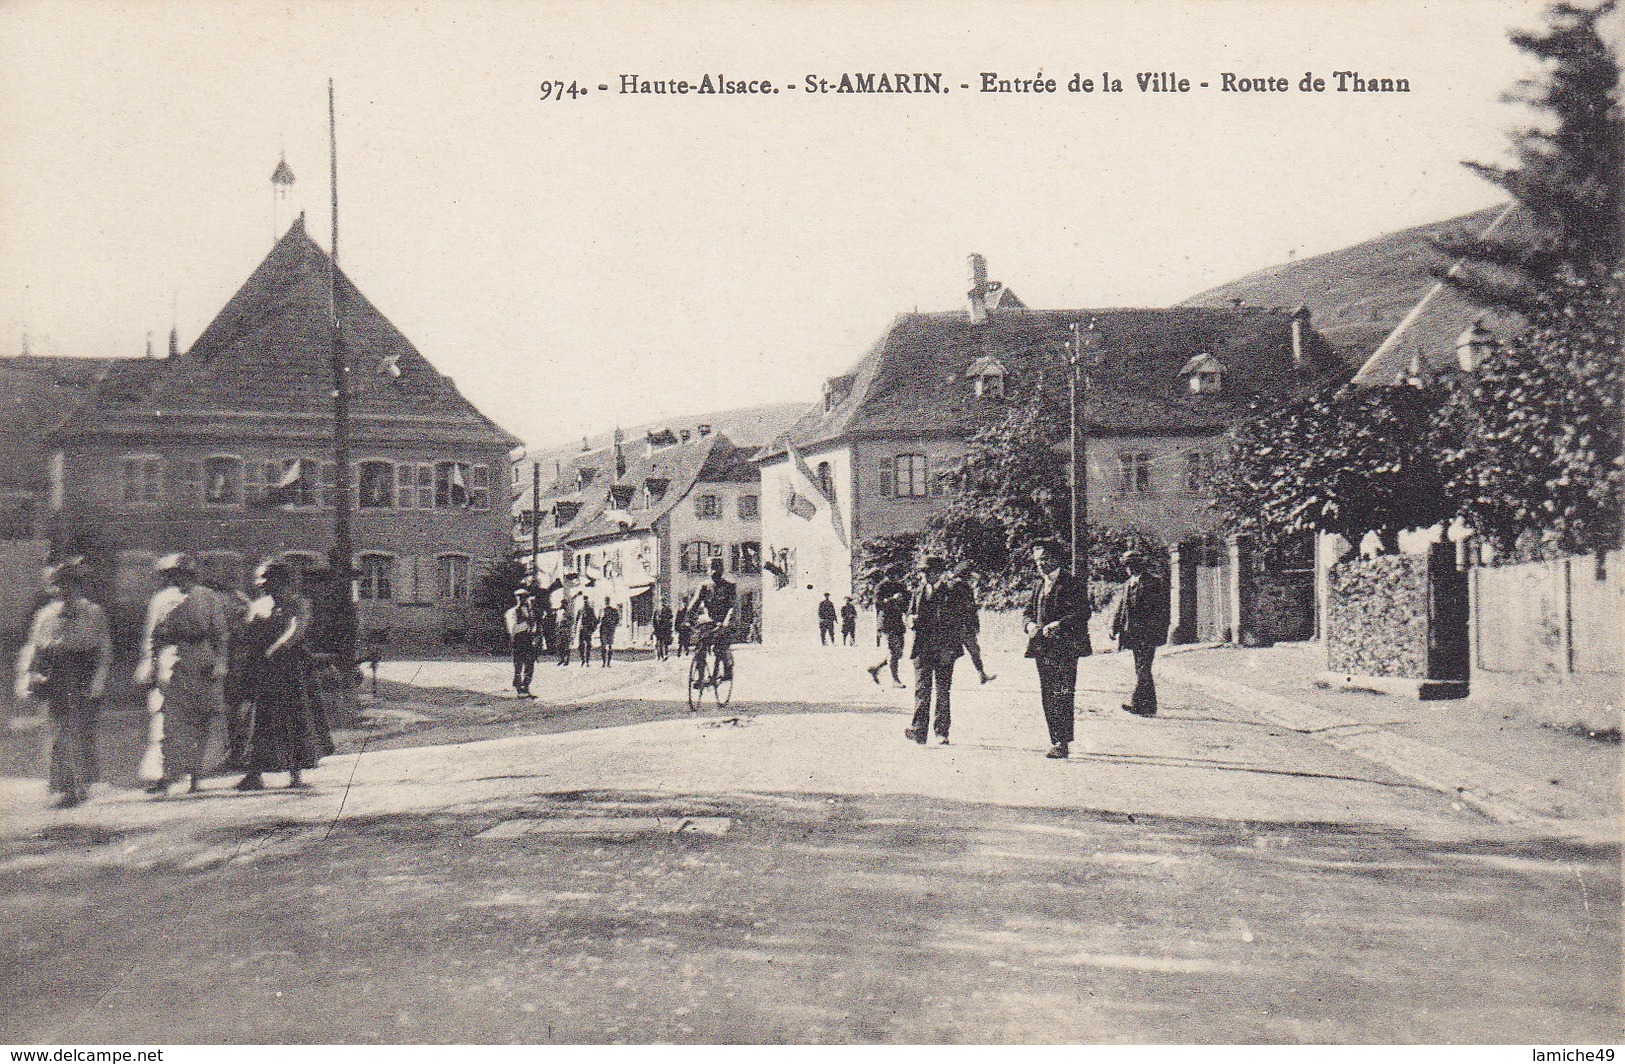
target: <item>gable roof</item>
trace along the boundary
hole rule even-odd
[[[124,378],[114,387],[99,390],[59,431],[64,435],[151,430],[157,422],[167,428],[189,423],[209,424],[237,417],[276,414],[330,421],[332,385],[328,255],[307,235],[301,215],[183,355],[159,361],[143,382]],[[334,293],[340,309],[340,340],[347,350],[352,382],[351,414],[359,436],[387,422],[413,422],[412,434],[518,443],[470,404],[366,298],[340,270],[334,270]],[[390,361],[401,370],[397,378],[378,371]]]
[[[1346,371],[1346,366],[1312,329],[1304,329],[1306,365],[1301,369],[1294,363],[1289,312],[1256,308],[1162,308],[1152,309],[1049,310],[991,314],[984,323],[972,322],[966,312],[901,314],[854,368],[851,394],[828,410],[816,406],[755,457],[760,462],[784,454],[786,438],[803,450],[857,438],[968,436],[984,421],[991,406],[964,383],[969,368],[987,357],[998,361],[1015,383],[1040,380],[1064,391],[1067,371],[1063,353],[1073,323],[1085,328],[1093,320],[1098,341],[1087,401],[1079,416],[1084,428],[1098,434],[1204,434],[1222,431],[1255,401],[1281,398],[1312,381]],[[1228,368],[1223,395],[1194,395],[1179,370],[1194,356],[1206,351]]]
[[[754,482],[759,478],[748,449],[737,447],[725,435],[712,434],[652,450],[641,444],[624,448],[625,473],[617,476],[613,446],[579,453],[561,465],[555,481],[541,496],[541,513],[548,513],[555,503],[576,503],[581,507],[565,528],[543,528],[538,545],[541,549],[652,528],[655,522],[688,497],[697,484]],[[628,512],[633,519],[628,525],[605,515],[613,508],[611,494],[616,488],[632,490],[635,505]],[[649,480],[666,482],[663,498],[648,507],[638,507],[644,485]],[[528,486],[514,499],[513,512],[521,515],[532,509]],[[590,484],[577,488],[578,474],[583,468],[596,470]]]

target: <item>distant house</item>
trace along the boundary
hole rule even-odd
[[[743,625],[755,622],[761,597],[761,501],[752,454],[702,423],[695,429],[649,431],[641,442],[616,441],[608,447],[580,452],[557,465],[536,507],[525,487],[514,503],[513,545],[516,557],[528,562],[532,553],[531,526],[540,522],[534,547],[539,581],[544,587],[565,572],[576,572],[592,583],[588,590],[597,609],[608,596],[621,610],[627,625],[619,635],[627,642],[644,634],[656,608],[664,601],[675,610],[708,578],[711,560],[722,559],[729,579],[738,583]]]
[[[259,562],[277,558],[304,570],[324,566],[332,541],[335,497],[328,256],[307,234],[301,215],[187,351],[169,358],[113,361],[90,397],[48,436],[51,526],[57,538],[104,559],[118,604],[137,606],[152,588],[151,562],[160,554],[183,549],[199,557],[205,579],[225,588],[242,588]],[[484,569],[510,553],[504,469],[515,439],[475,409],[341,273],[336,274],[340,329],[352,379],[350,501],[362,633],[387,633],[392,644],[424,644],[459,636],[476,622],[471,593]]]
[[[0,358],[0,402],[5,412],[0,421],[0,539],[29,539],[37,533],[38,519],[47,511],[50,489],[45,446],[45,435],[80,405],[120,360],[100,358],[54,357],[27,354]]]
[[[1344,364],[1309,325],[1307,313],[1258,308],[1032,310],[987,278],[980,256],[972,256],[969,298],[965,311],[902,314],[850,372],[827,382],[822,402],[756,456],[762,472],[763,530],[770,562],[784,573],[782,588],[769,592],[764,613],[769,638],[805,638],[822,594],[851,595],[860,544],[874,537],[920,530],[945,504],[945,475],[978,427],[1004,415],[1014,383],[1045,379],[1064,390],[1067,371],[1062,353],[1075,325],[1096,337],[1087,404],[1079,413],[1089,520],[1111,526],[1135,528],[1170,545],[1207,537],[1218,527],[1210,508],[1210,474],[1227,428],[1257,404],[1275,402],[1328,375],[1346,372]]]

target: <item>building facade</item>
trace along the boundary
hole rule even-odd
[[[556,466],[535,508],[526,489],[515,499],[514,551],[527,565],[532,553],[530,529],[539,514],[539,532],[534,548],[538,583],[545,587],[569,571],[580,574],[596,610],[607,599],[620,609],[624,622],[616,637],[625,646],[646,640],[654,611],[664,602],[676,611],[708,577],[712,559],[722,559],[728,578],[739,585],[742,632],[753,631],[760,614],[762,549],[760,481],[749,452],[703,425],[695,432],[649,432],[641,443],[583,451]]]
[[[334,461],[328,255],[307,236],[301,216],[185,354],[113,363],[92,396],[47,438],[53,538],[101,561],[115,606],[136,609],[154,587],[153,560],[182,549],[198,557],[204,580],[226,589],[243,588],[258,565],[274,558],[308,571],[326,567],[332,546],[339,479]],[[473,639],[492,620],[474,605],[474,591],[486,567],[509,556],[506,456],[517,441],[479,412],[336,270],[335,295],[351,383],[349,496],[356,596],[362,639],[398,646],[436,645]]]
[[[978,428],[999,421],[1018,403],[1067,403],[1068,352],[1076,343],[1085,380],[1078,417],[1088,517],[1091,522],[1136,530],[1169,545],[1210,537],[1219,520],[1209,509],[1212,466],[1221,459],[1225,429],[1259,403],[1270,403],[1344,371],[1342,362],[1310,327],[1306,312],[1244,307],[1074,310],[1032,310],[997,283],[989,283],[980,256],[972,256],[966,311],[902,314],[850,372],[826,382],[823,401],[756,456],[762,477],[764,543],[776,572],[764,604],[766,638],[805,641],[816,638],[816,604],[827,592],[837,601],[852,593],[863,541],[923,529],[946,504],[947,475]]]

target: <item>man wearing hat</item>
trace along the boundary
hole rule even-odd
[[[1157,714],[1157,700],[1152,673],[1152,665],[1156,649],[1165,642],[1170,620],[1170,605],[1166,586],[1151,569],[1147,555],[1132,549],[1121,557],[1130,575],[1122,593],[1112,624],[1112,634],[1118,641],[1120,650],[1133,651],[1136,682],[1130,702],[1123,704],[1123,710],[1138,716],[1151,717]]]
[[[522,586],[513,592],[515,603],[505,613],[505,623],[511,642],[513,669],[513,684],[518,697],[531,698],[530,688],[536,659],[536,638],[538,623],[535,605],[529,588]]]
[[[920,582],[913,596],[910,611],[913,618],[914,638],[911,655],[915,670],[915,712],[911,726],[905,730],[905,738],[924,745],[932,720],[932,698],[934,689],[936,702],[934,731],[941,744],[948,745],[951,720],[951,690],[954,666],[976,625],[974,602],[967,586],[949,573],[944,558],[932,555],[923,559]]]
[[[75,558],[48,568],[44,574],[53,598],[36,612],[16,662],[16,700],[40,696],[47,702],[51,731],[49,790],[59,793],[58,806],[68,809],[86,800],[89,785],[99,777],[96,725],[112,654],[108,623],[103,609],[84,597],[82,560]]]
[[[1041,703],[1051,744],[1046,758],[1067,760],[1075,729],[1075,699],[1078,661],[1092,652],[1088,629],[1090,606],[1087,585],[1066,567],[1067,549],[1057,541],[1045,540],[1033,545],[1033,560],[1039,575],[1024,615],[1024,630],[1030,636],[1025,656],[1034,660],[1039,679]]]
[[[160,558],[154,567],[166,579],[166,587],[156,592],[149,603],[135,682],[143,686],[156,684],[162,693],[164,717],[164,776],[147,789],[160,796],[183,775],[190,777],[188,792],[199,791],[212,717],[223,712],[223,683],[229,667],[229,624],[224,603],[216,592],[198,583],[196,564],[187,554],[177,553]]]

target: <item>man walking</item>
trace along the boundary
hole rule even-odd
[[[973,618],[974,607],[967,587],[948,573],[944,559],[938,556],[928,556],[923,561],[921,582],[914,595],[911,610],[914,620],[914,639],[911,655],[915,668],[915,713],[911,727],[905,730],[905,737],[923,745],[927,740],[927,730],[932,721],[932,696],[934,688],[936,701],[934,731],[942,745],[948,745],[951,720],[951,689],[955,662],[962,653]]]
[[[898,688],[907,687],[900,679],[898,666],[905,648],[906,621],[909,599],[904,586],[895,580],[883,581],[877,592],[877,644],[883,637],[887,648],[887,656],[867,670],[874,682],[880,684],[879,672],[883,668],[889,666],[894,686]]]
[[[667,600],[663,597],[660,606],[654,614],[652,625],[656,660],[667,660],[674,629],[674,616]]]
[[[599,619],[601,667],[611,668],[614,647],[615,635],[621,619],[621,611],[613,605],[611,600],[607,595]]]
[[[847,596],[840,610],[841,628],[841,639],[842,645],[856,645],[856,624],[858,613],[851,596]]]
[[[567,573],[564,577],[564,582],[558,593],[559,601],[555,631],[555,643],[557,654],[557,664],[562,667],[570,664],[572,652],[576,643],[581,608],[585,601],[584,593],[578,588],[576,573]]]
[[[826,592],[822,600],[818,605],[818,616],[821,645],[834,645],[836,641],[835,630],[835,625],[837,618],[836,608],[831,599],[830,593]]]
[[[538,626],[535,606],[528,588],[522,587],[514,591],[515,604],[505,612],[505,625],[511,641],[513,671],[513,684],[517,697],[526,698],[534,697],[530,691],[537,651],[536,640]]]
[[[1150,568],[1148,557],[1138,551],[1128,551],[1121,559],[1130,573],[1112,623],[1112,634],[1117,638],[1120,650],[1129,650],[1133,652],[1136,681],[1130,702],[1121,707],[1126,711],[1137,716],[1154,717],[1158,709],[1152,667],[1156,649],[1165,643],[1170,620],[1170,606],[1167,590],[1162,581]]]
[[[579,664],[584,667],[590,665],[591,661],[593,639],[599,620],[590,601],[583,592],[580,602],[580,612],[578,622],[578,652]]]
[[[1046,756],[1053,759],[1067,759],[1074,736],[1074,706],[1078,660],[1091,653],[1088,629],[1090,606],[1085,584],[1064,568],[1065,550],[1058,542],[1047,541],[1034,545],[1033,558],[1040,577],[1025,612],[1024,629],[1030,638],[1025,656],[1035,660],[1039,678],[1042,707],[1052,747]]]

